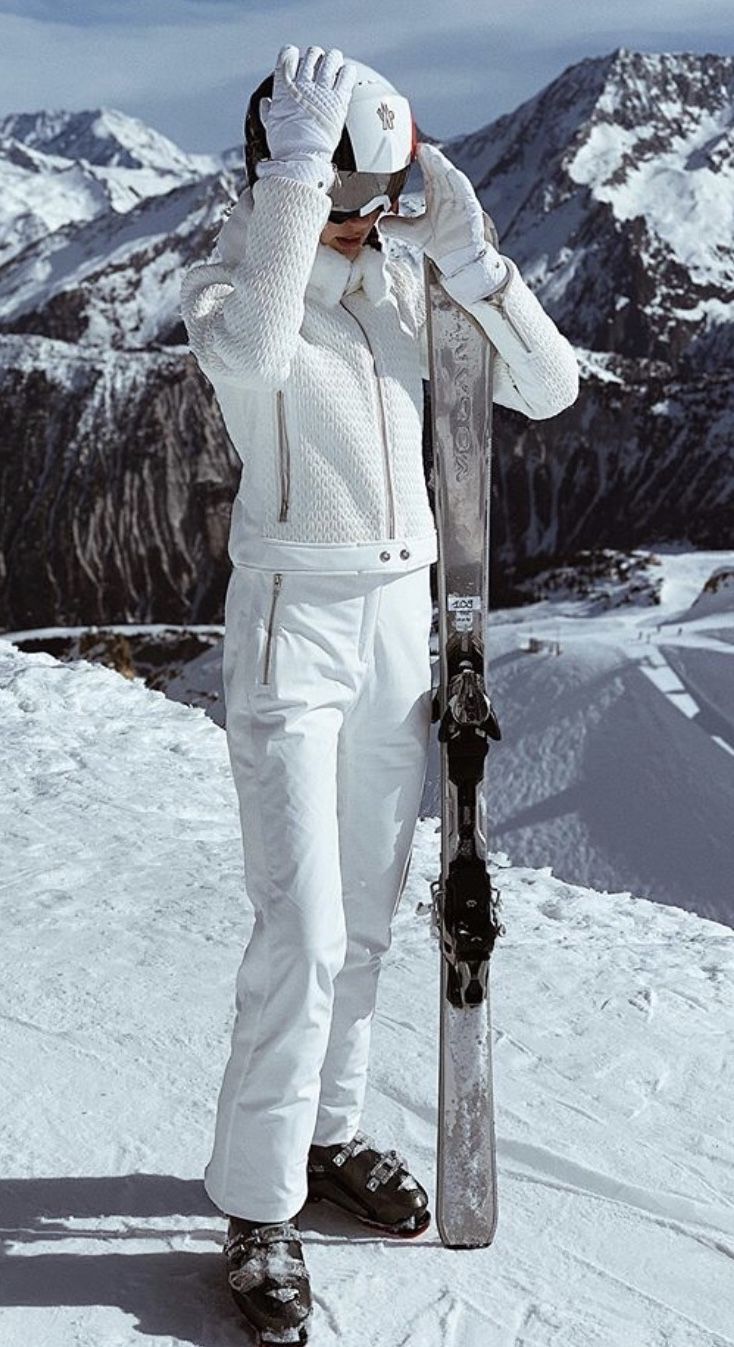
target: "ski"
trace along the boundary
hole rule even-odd
[[[441,953],[438,1131],[436,1215],[441,1242],[450,1247],[483,1247],[492,1242],[497,1222],[497,1190],[494,1122],[489,969],[494,942],[501,933],[498,898],[487,870],[484,782],[489,741],[501,736],[488,693],[485,633],[489,608],[489,545],[492,427],[492,347],[481,327],[444,290],[433,262],[424,259],[427,304],[436,519],[439,540],[438,583],[440,679],[437,697],[441,774],[441,873],[432,886],[433,916]],[[488,236],[496,243],[494,226],[487,218]]]

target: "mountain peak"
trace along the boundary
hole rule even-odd
[[[188,166],[201,157],[186,154],[167,137],[148,126],[141,120],[114,108],[101,106],[97,108],[74,111],[58,109],[8,114],[0,120],[0,141],[12,138],[44,153],[99,166],[135,169],[146,168],[168,172]]]
[[[525,103],[480,131],[449,143],[449,157],[468,174],[497,226],[503,244],[569,336],[581,346],[676,361],[684,354],[700,366],[710,360],[731,365],[734,211],[734,57],[694,53],[647,53],[620,47],[605,55],[587,58],[571,66]]]
[[[691,120],[722,111],[729,113],[734,95],[734,57],[687,52],[647,53],[620,47],[604,60],[605,72],[604,86],[597,108],[598,115],[613,114],[618,125],[640,127],[644,118],[651,118],[656,124],[681,125]],[[573,66],[559,78],[573,74]]]

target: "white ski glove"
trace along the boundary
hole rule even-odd
[[[272,158],[258,164],[258,176],[289,176],[330,189],[334,176],[332,159],[342,134],[357,72],[353,63],[344,59],[340,50],[310,46],[302,56],[296,46],[285,46],[279,53],[274,74],[273,98],[261,100],[260,113]]]
[[[424,214],[412,217],[398,217],[387,213],[377,223],[381,235],[422,249],[436,263],[446,281],[445,288],[460,303],[469,304],[486,297],[500,287],[508,276],[508,265],[485,236],[484,213],[468,177],[454,166],[436,146],[420,143],[416,152],[424,179],[426,208]]]

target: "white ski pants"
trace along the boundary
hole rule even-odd
[[[237,977],[236,1018],[218,1108],[213,1152],[205,1174],[205,1188],[221,1211],[253,1220],[278,1221],[294,1216],[306,1199],[306,1162],[310,1145],[348,1140],[358,1128],[365,1094],[370,1032],[381,960],[390,945],[391,924],[407,871],[425,771],[431,711],[429,638],[431,611],[428,565],[415,570],[388,574],[283,572],[234,567],[226,598],[223,669],[229,754],[240,805],[247,893],[255,909],[255,924]]]

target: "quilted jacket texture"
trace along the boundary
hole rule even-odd
[[[273,569],[358,570],[410,569],[436,558],[436,535],[424,478],[422,454],[423,389],[427,356],[424,287],[411,265],[366,245],[353,261],[318,241],[331,209],[327,193],[304,183],[270,175],[242,193],[223,225],[210,259],[189,268],[183,279],[180,303],[192,353],[214,388],[230,438],[244,465],[231,520],[229,550],[232,563]],[[507,258],[508,276],[499,292],[468,307],[496,348],[494,401],[539,419],[556,415],[576,399],[578,388],[577,363],[571,347],[526,285],[513,262]]]

